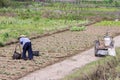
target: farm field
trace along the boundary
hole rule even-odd
[[[98,38],[98,37],[102,38],[102,36],[107,32],[105,31],[109,31],[110,35],[115,36],[120,34],[120,26],[119,28],[120,21],[113,21],[120,18],[119,13],[119,9],[117,8],[108,8],[104,7],[100,8],[90,7],[91,8],[85,7],[83,8],[78,5],[69,4],[69,3],[65,4],[55,3],[56,4],[42,3],[31,3],[33,4],[22,6],[24,5],[19,4],[17,4],[21,6],[17,7],[16,6],[16,5],[8,7],[0,8],[0,59],[1,63],[0,64],[0,79],[5,80],[15,80],[23,76],[36,70],[43,68],[47,66],[63,60],[78,53],[88,49],[92,47],[94,44],[94,40]],[[20,60],[13,60],[12,57],[16,44],[8,45],[4,44],[12,41],[16,41],[17,37],[22,34],[24,34],[31,38],[48,32],[56,31],[60,29],[64,29],[65,28],[69,28],[69,30],[51,35],[50,36],[46,36],[39,38],[35,39],[31,39],[32,43],[32,49],[36,51],[40,51],[40,56],[38,57],[34,57],[33,61],[26,60],[28,61]],[[102,21],[93,25],[85,26],[80,26],[80,24],[86,24],[93,21]],[[19,51],[19,48],[16,50]]]
[[[109,28],[110,34],[114,36],[119,34],[120,32],[119,26],[110,27],[104,26],[105,27],[99,26],[98,27],[96,23],[95,25],[87,26],[87,30],[78,32],[71,31],[67,31],[62,33],[55,34],[50,36],[36,39],[32,40],[33,48],[33,50],[37,50],[41,52],[41,55],[38,57],[34,57],[34,61],[14,60],[13,61],[11,57],[14,51],[15,45],[6,46],[1,48],[0,47],[0,52],[1,54],[0,59],[2,62],[0,64],[1,64],[0,69],[1,74],[0,77],[2,79],[12,80],[20,77],[26,75],[26,74],[38,69],[39,69],[51,64],[55,64],[54,63],[64,59],[68,57],[66,56],[71,56],[77,54],[77,53],[87,49],[88,48],[89,48],[94,45],[93,44],[94,40],[97,39],[98,36],[103,36],[107,29],[108,30]]]
[[[109,67],[115,66],[120,62],[115,62],[118,61],[119,59],[115,59],[118,57],[119,58],[118,53],[119,55],[118,49],[117,52],[117,56],[115,57],[111,56],[101,57],[95,57],[94,51],[94,47],[91,48],[82,52],[79,52],[79,54],[77,54],[68,58],[64,60],[54,64],[46,67],[44,68],[31,73],[17,80],[29,80],[27,79],[35,80],[33,79],[40,80],[74,80],[78,79],[81,80],[91,79],[92,76],[92,80],[96,80],[96,77],[98,77],[97,80],[102,79],[106,79],[108,80],[108,77],[110,77],[113,79],[111,80],[116,80],[110,76],[106,76],[113,73],[110,72],[110,73],[106,71],[110,70],[111,72],[111,68]],[[118,46],[119,48],[120,46],[120,41],[119,43],[120,38],[119,34],[118,36],[114,37],[115,44],[114,45],[116,46],[116,50]],[[62,79],[67,75],[70,75],[69,78]],[[106,64],[108,64],[107,69],[105,68]],[[115,74],[117,76],[120,74],[116,73]],[[116,64],[114,65],[110,64],[112,63]],[[104,75],[104,71],[107,72]],[[103,72],[103,74],[100,74],[100,72]],[[102,76],[105,75],[105,77]],[[113,60],[115,61],[114,63]],[[102,66],[104,67],[99,67]],[[114,76],[114,72],[113,75]],[[109,62],[106,62],[107,61]],[[77,73],[74,73],[75,72]],[[89,79],[88,78],[89,76]]]
[[[119,18],[119,9],[117,8],[100,8],[90,7],[92,8],[85,7],[81,7],[78,5],[66,3],[65,4],[59,3],[50,4],[38,3],[29,3],[29,5],[21,5],[24,3],[21,3],[21,4],[17,2],[16,4],[20,5],[19,7],[13,6],[11,6],[7,8],[5,7],[0,9],[0,16],[1,14],[0,21],[0,41],[0,46],[4,46],[7,43],[15,40],[19,35],[24,34],[28,36],[37,35],[47,32],[60,29],[63,28],[69,27],[73,27],[76,25],[77,25],[90,22],[91,21],[99,20],[103,19],[107,19],[111,20],[117,18]],[[74,7],[71,7],[72,6]]]
[[[87,23],[89,21],[84,21],[80,20],[82,21],[78,20],[79,21],[71,20],[66,20],[68,21],[62,20],[56,20],[58,21],[54,20],[46,19],[42,19],[35,21],[31,19],[22,20],[13,18],[12,17],[6,18],[8,17],[0,17],[0,26],[1,24],[0,29],[0,35],[1,33],[0,37],[1,37],[0,41],[1,45],[5,43],[6,42],[11,41],[16,38],[22,34],[29,36],[32,35],[30,36],[35,35],[33,36],[47,32],[54,31],[52,30],[57,30],[62,28],[66,28],[70,26],[73,26],[79,24]]]

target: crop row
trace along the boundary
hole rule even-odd
[[[0,35],[1,33],[0,38],[1,36],[0,41],[1,43],[6,42],[18,37],[20,34],[24,34],[29,36],[30,35],[35,35],[50,31],[55,30],[62,28],[63,28],[74,25],[78,24],[82,24],[87,22],[88,21],[84,21],[78,20],[79,21],[73,20],[66,20],[68,21],[64,20],[59,20],[55,21],[57,20],[44,19],[40,19],[36,21],[37,20],[31,19],[27,19],[23,20],[15,18],[9,17],[10,18],[4,17],[0,17],[0,26],[1,24],[0,29]]]
[[[101,26],[113,26],[111,27],[115,26],[119,26],[120,25],[120,21],[103,21],[101,22],[96,24],[98,27],[98,25]]]

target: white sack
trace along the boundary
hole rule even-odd
[[[108,48],[108,55],[112,56],[116,56],[115,48]]]
[[[108,51],[106,50],[98,50],[97,54],[104,55],[108,55]]]

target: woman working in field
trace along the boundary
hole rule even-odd
[[[28,52],[28,56],[29,60],[32,60],[33,59],[33,55],[31,42],[29,38],[28,39],[25,35],[21,35],[18,39],[20,43],[22,46],[23,51],[22,54],[22,59],[27,60],[26,53],[27,50]]]

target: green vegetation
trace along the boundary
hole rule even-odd
[[[10,0],[0,0],[0,7],[8,7],[10,4]]]
[[[24,34],[30,36],[30,35],[39,34],[50,31],[56,30],[62,28],[69,27],[69,26],[74,24],[74,25],[78,24],[82,24],[88,22],[86,21],[82,21],[78,20],[80,21],[70,20],[65,21],[67,20],[59,20],[55,21],[57,20],[45,19],[39,18],[38,20],[34,19],[27,19],[23,20],[15,18],[9,17],[10,18],[4,17],[0,17],[0,26],[1,24],[0,29],[0,35],[1,33],[0,38],[1,36],[0,41],[2,43],[3,43],[7,41],[11,40],[18,37],[20,34]]]
[[[88,64],[82,68],[71,74],[64,78],[64,80],[77,80],[75,79],[80,80],[105,80],[103,79],[108,80],[119,80],[116,78],[119,78],[120,71],[120,67],[119,64],[120,66],[119,60],[120,62],[120,48],[118,48],[117,51],[117,56],[115,57],[108,56],[97,61],[93,62],[89,64]]]
[[[86,27],[84,26],[78,27],[80,26],[74,26],[69,29],[72,31],[82,31],[86,30]]]
[[[120,17],[120,16],[116,16],[117,15],[119,14],[119,6],[120,2],[118,1],[113,1],[111,2],[110,0],[106,2],[104,1],[98,1],[100,2],[94,1],[87,1],[83,0],[80,2],[81,0],[77,0],[77,2],[49,2],[52,0],[47,0],[47,3],[41,2],[34,2],[23,0],[0,0],[0,8],[0,46],[4,46],[5,43],[8,42],[16,40],[18,36],[22,34],[26,35],[30,37],[32,36],[36,36],[41,34],[55,30],[61,29],[62,28],[71,27],[70,30],[73,31],[81,31],[86,30],[85,26],[78,27],[75,25],[87,23],[90,21],[95,21],[103,19],[108,19],[112,20],[116,18],[116,17],[119,19]],[[70,45],[69,47],[69,42],[63,39],[64,40],[61,46],[57,39],[56,41],[58,45],[54,44],[50,48],[51,44],[47,43],[42,48],[38,45],[36,49],[39,48],[40,52],[42,50],[48,53],[50,52],[52,53],[49,55],[55,56],[51,54],[53,53],[56,55],[56,53],[65,53],[60,55],[68,54],[67,55],[76,53],[75,50],[83,50],[91,46],[93,41],[93,37],[91,37],[97,34],[91,35],[93,34],[83,34],[85,35],[75,36],[75,39],[77,36],[79,41],[80,47],[76,45],[75,44],[79,43],[75,40],[72,44],[70,40]],[[81,72],[77,72],[73,75],[72,73],[72,77],[66,79],[70,80],[70,79],[74,80],[75,79],[88,78],[85,80],[99,80],[93,75],[99,71],[102,73],[99,74],[101,74],[105,73],[101,71],[103,71],[108,70],[112,65],[111,71],[113,70],[118,72],[119,74],[120,69],[119,65],[115,65],[118,64],[119,57],[107,57],[103,59],[101,60],[103,61],[94,62],[90,64],[89,64],[80,70],[79,71]],[[46,61],[54,63],[54,59],[50,59],[52,58],[47,55],[49,54],[44,55],[38,59],[37,58],[34,66],[32,62],[32,66],[34,67],[33,71],[37,66],[36,65],[40,66],[48,63],[45,63]],[[102,22],[95,25],[102,25],[103,23],[107,24],[106,26],[110,25],[114,26],[114,25],[118,26],[119,21],[118,22],[106,21]],[[27,67],[21,66],[23,67],[17,67],[17,65],[13,74],[19,76],[17,75],[21,75],[20,72],[16,72],[18,68],[22,70],[27,70]],[[4,49],[0,54],[7,55],[6,58],[8,58],[13,54],[9,52],[8,50],[6,54],[4,54]],[[3,73],[1,72],[1,74],[11,75],[12,74],[7,72]],[[14,69],[11,66],[9,70],[11,73],[11,69]],[[105,74],[112,75],[108,73],[112,73],[109,71]],[[13,63],[10,59],[9,63]],[[28,64],[24,66],[29,66],[30,64],[26,63]],[[7,64],[5,59],[5,67],[6,65]],[[7,70],[4,66],[3,69]],[[17,63],[23,63],[21,61]],[[11,76],[7,76],[8,79]],[[110,64],[110,66],[107,65],[106,64]],[[106,69],[106,66],[109,67]],[[81,42],[82,40],[82,44],[80,44]],[[100,70],[98,69],[100,66]],[[68,44],[65,46],[63,45]],[[56,63],[56,58],[55,61]],[[105,79],[108,80],[110,79]]]
[[[97,26],[120,26],[120,21],[101,21],[101,22],[94,24]]]
[[[116,17],[115,14],[113,17],[113,14],[108,14],[112,12],[116,12],[120,9],[116,8],[102,7],[103,8],[95,7],[96,6],[88,7],[91,5],[84,6],[80,4],[82,3],[71,3],[65,2],[67,3],[60,2],[48,3],[50,2],[45,3],[41,2],[24,1],[21,1],[11,0],[8,2],[6,1],[8,0],[1,0],[2,2],[5,1],[4,3],[9,3],[10,2],[10,5],[6,7],[4,6],[0,6],[4,8],[0,8],[0,16],[1,14],[0,21],[0,41],[0,45],[4,45],[3,44],[16,38],[21,34],[24,34],[28,36],[33,35],[38,35],[43,33],[46,32],[54,30],[71,26],[75,26],[77,24],[82,24],[88,22],[89,20],[91,21],[95,20],[96,16],[100,18],[100,19],[109,18],[107,19],[112,19]],[[83,26],[79,28],[73,27],[70,29],[73,31],[80,31],[85,29]],[[84,4],[90,3],[95,5],[95,3],[93,2],[81,2]],[[99,17],[98,15],[99,13]]]

